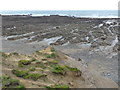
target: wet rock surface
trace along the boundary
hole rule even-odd
[[[109,36],[114,35],[117,33],[117,28],[118,24],[117,19],[101,19],[83,18],[79,18],[63,16],[52,15],[52,16],[35,17],[25,16],[3,16],[3,33],[2,31],[3,36],[11,36],[13,37],[8,37],[8,40],[14,40],[23,38],[27,38],[27,40],[28,42],[39,41],[43,40],[45,38],[50,38],[59,36],[63,36],[54,43],[52,44],[57,44],[61,45],[68,42],[68,41],[71,43],[90,42],[92,42],[100,39],[104,40],[108,37],[105,36]]]
[[[110,18],[83,18],[79,18],[63,16],[54,15],[50,16],[33,17],[29,16],[21,16],[17,15],[19,16],[3,16],[3,25],[2,29],[3,33],[2,32],[3,47],[3,51],[8,52],[30,53],[32,53],[37,50],[42,49],[47,46],[50,45],[54,45],[56,49],[61,51],[76,59],[77,61],[80,57],[81,60],[85,60],[87,63],[92,64],[96,67],[96,69],[100,74],[113,80],[118,83],[118,32],[118,28],[119,22],[118,24],[118,19]]]

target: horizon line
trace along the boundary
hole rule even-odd
[[[113,10],[106,10],[108,9],[104,10],[100,9],[102,10],[0,10],[1,11],[119,11],[115,9]]]

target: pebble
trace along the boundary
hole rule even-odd
[[[78,61],[82,61],[79,57]]]
[[[109,73],[105,73],[104,76],[111,76],[111,74]]]
[[[109,73],[106,74],[109,76],[111,76],[111,74]]]

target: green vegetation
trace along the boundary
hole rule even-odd
[[[53,60],[49,61],[49,63],[56,64],[58,64],[58,60]]]
[[[36,54],[41,55],[43,54],[39,51],[36,51]]]
[[[59,85],[49,86],[45,86],[45,88],[48,88],[50,90],[54,90],[58,89],[65,90],[69,90],[69,86],[68,85],[58,84]]]
[[[19,68],[20,67],[24,67],[22,66],[27,65],[31,64],[32,60],[20,60],[18,63]]]
[[[52,65],[52,70],[51,68],[52,73],[59,74],[65,74],[65,67],[61,66],[62,65],[54,64],[56,65]]]
[[[75,76],[79,77],[79,75],[80,77],[82,73],[79,69],[70,67],[69,66],[65,66],[67,69],[73,72],[75,72]]]
[[[59,85],[55,85],[54,88],[69,88],[69,86],[67,85],[57,84]]]
[[[77,73],[79,75],[81,75],[81,71],[79,69],[70,67],[65,65],[66,66],[62,65],[64,66],[57,64],[55,64],[55,63],[51,65],[51,71],[52,73],[65,75],[67,71],[71,71]]]
[[[70,68],[70,70],[76,72],[80,72],[80,70],[76,68]]]
[[[36,58],[32,58],[31,62],[36,61],[38,60]]]
[[[13,69],[12,72],[14,74],[18,77],[23,77],[24,78],[28,75],[28,71],[17,70]]]
[[[46,58],[56,58],[58,56],[54,53],[50,53],[52,54],[46,55]]]
[[[39,53],[39,51],[36,51],[36,53]]]
[[[38,56],[38,54],[36,58],[36,54],[28,57],[27,55],[25,56],[32,59],[28,60],[22,60],[18,61],[18,65],[19,67],[16,67],[20,69],[13,69],[12,72],[14,75],[14,76],[21,77],[18,79],[22,78],[25,79],[29,79],[33,81],[40,80],[41,78],[44,82],[50,83],[50,85],[53,84],[52,86],[47,86],[45,87],[49,89],[56,90],[58,88],[59,88],[63,90],[68,90],[69,88],[69,86],[67,85],[57,83],[56,79],[55,82],[56,83],[54,86],[52,79],[47,78],[47,74],[50,75],[56,76],[60,76],[62,78],[61,76],[67,77],[67,75],[79,76],[81,75],[81,71],[79,69],[71,67],[65,65],[64,66],[62,62],[61,64],[59,59],[60,59],[57,54],[55,50],[56,49],[51,49],[51,54],[49,54],[42,52],[44,53],[40,52],[36,52],[39,53],[43,53],[39,56]],[[4,77],[3,82],[3,87],[5,88],[12,87],[17,88],[21,90],[24,90],[25,87],[23,85],[19,84],[19,81],[14,79],[12,79],[8,77]],[[10,57],[7,54],[3,53],[2,55],[5,57]],[[17,53],[13,53],[13,54],[10,54],[12,55],[15,54],[13,55],[18,55]],[[39,87],[43,86],[42,87],[45,85],[38,85]],[[39,59],[37,60],[38,57],[41,59],[39,61]],[[46,74],[42,73],[44,72],[48,73]],[[53,78],[57,78],[55,77],[50,77]],[[21,67],[25,67],[23,68],[19,68]],[[33,83],[32,83],[33,85],[35,84]],[[22,56],[21,54],[20,56]]]
[[[46,58],[42,58],[43,61],[46,61],[48,59]]]
[[[28,75],[24,78],[27,79],[31,79],[35,81],[39,79],[40,77],[44,77],[48,75],[44,74],[33,73]]]
[[[16,52],[14,52],[10,54],[16,55],[20,55]]]
[[[21,90],[25,90],[25,87],[24,86],[20,84],[19,80],[13,79],[10,77],[5,75],[5,76],[2,77],[2,88],[7,88],[5,89],[11,88],[16,88]],[[13,89],[11,89],[11,90],[12,90]]]
[[[51,50],[51,52],[55,52],[56,51],[53,47]]]
[[[21,77],[25,79],[31,79],[36,81],[37,80],[41,77],[48,76],[46,74],[42,74],[34,73],[28,73],[28,71],[17,70],[13,69],[12,72],[14,74],[18,77]]]
[[[45,64],[42,62],[38,61],[37,63],[36,61],[36,66],[39,67],[43,68],[44,70],[46,68]]]
[[[19,85],[15,87],[17,90],[26,90],[24,86],[25,85]]]
[[[70,66],[64,66],[71,71],[78,72],[80,72],[80,70],[76,68],[68,67]]]
[[[3,52],[0,52],[0,56],[4,57],[2,58],[7,58],[9,56]]]
[[[31,67],[30,66],[29,71],[35,71],[36,70],[35,67]]]

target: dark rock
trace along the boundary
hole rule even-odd
[[[82,61],[82,59],[78,58],[78,61]]]

